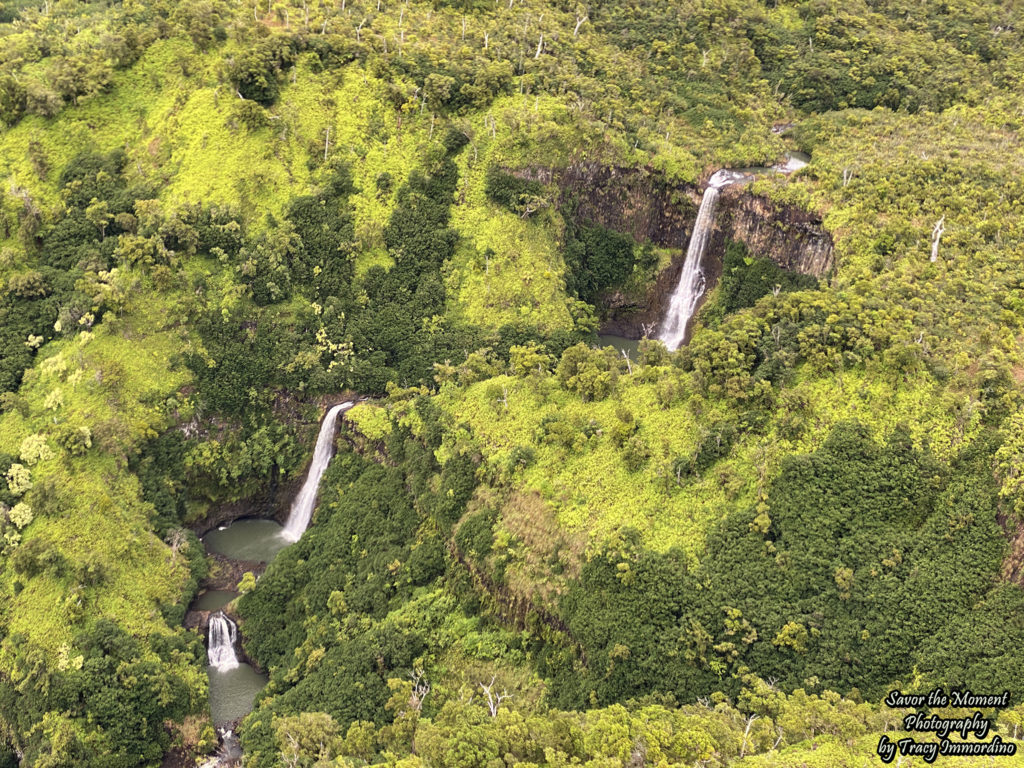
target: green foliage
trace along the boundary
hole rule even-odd
[[[163,725],[164,719],[181,720],[191,710],[189,682],[171,671],[165,663],[174,655],[194,661],[203,658],[204,650],[196,638],[189,638],[181,631],[161,639],[150,651],[112,621],[98,618],[81,629],[59,668],[45,667],[40,649],[18,635],[7,640],[15,667],[31,674],[32,682],[29,686],[16,687],[7,682],[0,682],[0,706],[4,724],[30,737],[21,745],[26,760],[39,761],[56,757],[82,765],[132,766],[159,759],[169,746],[169,736]],[[29,729],[33,722],[47,723],[55,712],[61,712],[64,735],[55,739],[49,728]],[[88,726],[82,716],[89,712]]]
[[[562,614],[588,663],[581,668],[552,653],[541,664],[560,706],[577,706],[586,701],[608,704],[655,690],[673,694],[680,701],[692,700],[716,685],[735,691],[723,673],[754,669],[779,680],[785,690],[811,679],[836,690],[858,690],[877,697],[908,672],[907,658],[915,659],[921,691],[934,685],[1005,686],[1018,698],[1024,694],[1003,671],[1022,663],[1013,649],[1016,623],[1008,624],[991,672],[977,647],[975,611],[985,612],[996,623],[1022,595],[1017,587],[990,587],[1005,546],[993,519],[993,491],[971,474],[974,458],[966,455],[950,477],[943,476],[928,455],[916,452],[899,432],[880,447],[857,425],[843,425],[813,455],[790,458],[758,508],[727,515],[708,540],[708,555],[695,573],[680,552],[661,554],[644,549],[631,533],[588,560],[562,603]],[[939,659],[950,653],[964,661],[948,673]]]
[[[543,185],[537,181],[520,177],[507,172],[497,166],[493,166],[486,172],[484,190],[488,198],[512,212],[519,213],[530,198],[535,198],[541,196],[543,192]]]
[[[319,301],[345,294],[353,276],[351,260],[354,235],[352,218],[347,202],[352,190],[351,176],[346,168],[338,168],[327,185],[324,194],[297,198],[291,202],[287,214],[301,243],[300,250],[290,262],[289,276],[297,284],[314,286],[313,297]]]
[[[610,288],[622,286],[633,272],[636,261],[635,255],[636,247],[631,237],[599,226],[572,228],[567,234],[565,252],[567,290],[587,302],[595,302],[601,294]]]
[[[205,354],[193,353],[188,359],[188,364],[194,375],[204,400],[211,410],[233,416],[240,416],[262,405],[261,387],[273,380],[283,360],[280,332],[269,323],[261,321],[261,313],[253,310],[250,315],[228,321],[219,315],[211,313],[195,322],[196,331],[201,334]]]
[[[331,592],[340,591],[349,611],[383,617],[396,589],[408,588],[394,581],[386,566],[394,561],[407,562],[415,535],[416,517],[397,471],[371,465],[351,454],[341,454],[334,459],[324,479],[325,490],[315,523],[298,543],[280,553],[256,587],[238,602],[246,626],[247,649],[263,667],[276,667],[288,661],[292,649],[302,644],[300,615],[324,615]],[[337,692],[356,708],[356,692]],[[329,490],[347,485],[344,494]],[[360,574],[350,581],[349,573]]]
[[[557,376],[560,383],[566,388],[577,393],[586,401],[603,399],[613,391],[619,372],[618,356],[613,349],[589,349],[586,344],[580,343],[564,351],[557,367]]]
[[[762,510],[771,518],[770,528],[763,533],[752,523],[753,511],[729,516],[710,540],[706,568],[715,604],[735,606],[749,620],[759,639],[734,657],[793,686],[812,677],[844,691],[854,687],[874,695],[906,672],[906,658],[926,653],[921,644],[941,629],[971,624],[974,604],[984,600],[1005,548],[993,515],[993,493],[986,483],[958,472],[943,478],[929,456],[916,452],[904,436],[897,432],[883,446],[876,445],[861,427],[846,425],[836,429],[816,455],[786,460]],[[809,640],[790,626],[795,621],[810,632]],[[850,658],[852,667],[839,662]]]
[[[1020,696],[1020,589],[998,580],[1006,550],[997,522],[1020,514],[1020,142],[1021,19],[1013,3],[591,3],[585,9],[531,0],[509,6],[471,1],[240,6],[219,2],[33,5],[16,0],[0,7],[0,157],[7,193],[0,203],[0,637],[0,765],[15,747],[25,764],[130,766],[157,762],[182,719],[206,708],[202,648],[174,629],[203,569],[199,545],[182,530],[187,510],[261,490],[294,472],[306,454],[303,401],[345,389],[392,396],[393,421],[370,436],[386,467],[342,453],[329,473],[316,526],[244,596],[245,633],[256,657],[278,669],[244,736],[254,766],[346,759],[440,764],[632,762],[844,765],[871,753],[872,713],[821,688],[876,693],[892,683],[1007,688]],[[676,187],[718,167],[773,162],[794,143],[814,156],[801,173],[757,181],[751,191],[822,214],[836,241],[837,268],[820,287],[730,246],[718,297],[688,348],[674,355],[647,340],[634,361],[578,343],[597,326],[587,301],[650,280],[658,259],[623,233],[577,223],[559,207],[558,179],[597,168],[645,169]],[[493,676],[516,693],[492,717],[478,687]],[[437,686],[414,708],[409,674],[425,665]],[[626,190],[617,210],[642,229],[650,212]],[[677,706],[717,691],[735,695],[738,708]],[[938,260],[928,260],[931,228],[946,217]],[[548,711],[539,691],[590,712]],[[782,691],[745,679],[747,669],[775,679]],[[872,428],[832,427],[854,416]]]
[[[730,242],[725,249],[718,301],[722,312],[728,314],[743,308],[753,306],[760,297],[766,294],[797,290],[808,290],[817,287],[817,280],[809,275],[804,275],[782,269],[769,259],[752,255],[742,243]]]
[[[493,511],[483,510],[461,523],[455,534],[455,542],[460,551],[467,556],[479,561],[486,559],[491,552],[493,544],[493,537],[494,515]]]
[[[228,76],[241,97],[265,106],[271,104],[277,99],[280,87],[279,78],[294,62],[295,51],[292,41],[284,37],[270,35],[253,42],[243,52],[231,57],[228,63]]]

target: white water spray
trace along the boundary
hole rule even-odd
[[[706,279],[702,269],[702,260],[714,226],[714,216],[720,191],[723,187],[750,180],[751,174],[729,170],[720,170],[709,178],[708,186],[703,195],[694,227],[687,250],[679,282],[670,300],[669,308],[658,337],[671,352],[675,350],[685,342],[688,325],[706,288]]]
[[[307,477],[300,491],[292,503],[289,516],[281,535],[289,541],[297,541],[309,525],[316,502],[320,481],[332,457],[336,422],[340,413],[352,407],[355,402],[349,401],[330,408],[324,418],[317,439],[312,460]]]
[[[210,666],[221,672],[238,668],[239,664],[235,653],[234,646],[237,637],[236,626],[222,611],[210,616],[208,630],[208,659]]]

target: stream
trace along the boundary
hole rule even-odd
[[[250,712],[255,698],[268,681],[268,677],[243,661],[237,661],[232,665],[218,665],[211,663],[208,668],[210,710],[214,726],[219,730],[227,728]],[[285,547],[292,543],[283,536],[283,527],[271,519],[243,518],[209,533],[202,539],[207,552],[217,553],[231,559],[268,563]],[[220,611],[239,595],[236,591],[216,589],[203,591],[192,605],[193,610]],[[207,636],[212,661],[214,651],[212,632]]]
[[[237,739],[232,731],[236,723],[251,711],[256,697],[268,682],[268,677],[235,655],[239,645],[235,623],[223,612],[240,593],[226,589],[208,589],[201,591],[189,610],[210,612],[207,621],[209,700],[213,724],[222,738],[222,756],[228,760],[238,758]],[[231,560],[258,563],[270,563],[281,550],[300,538],[312,517],[321,478],[333,454],[337,419],[355,402],[349,401],[330,408],[323,418],[306,478],[291,507],[287,523],[283,526],[273,520],[254,518],[241,518],[206,534],[202,540],[207,553],[215,553]],[[209,765],[221,764],[215,759]]]

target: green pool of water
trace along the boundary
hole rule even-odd
[[[637,360],[640,341],[613,335],[598,335],[599,344],[601,347],[612,346],[621,352],[626,350],[631,360]]]
[[[268,677],[259,673],[247,664],[241,663],[237,668],[225,671],[220,671],[208,666],[209,686],[209,696],[211,715],[215,726],[223,726],[251,712],[255,697],[268,682]]]
[[[282,549],[290,543],[281,536],[282,527],[276,521],[259,519],[242,519],[223,528],[212,531],[205,536],[203,540],[208,551],[218,553],[235,560],[269,562]]]
[[[205,590],[195,601],[193,605],[193,610],[198,610],[215,612],[221,609],[238,596],[237,592],[226,590]]]

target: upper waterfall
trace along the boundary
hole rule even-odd
[[[291,541],[297,541],[309,525],[315,505],[321,478],[332,457],[335,427],[339,414],[353,406],[354,401],[347,401],[329,409],[323,420],[318,436],[308,474],[300,491],[292,503],[288,519],[282,532],[282,536]]]
[[[701,263],[714,225],[714,215],[721,187],[744,179],[743,175],[732,171],[720,170],[710,178],[708,187],[703,194],[692,234],[688,246],[680,279],[671,297],[669,307],[658,337],[670,351],[676,350],[685,340],[688,325],[705,290],[706,282]]]
[[[208,658],[209,664],[219,671],[225,671],[236,669],[239,665],[234,648],[237,636],[235,624],[221,611],[209,617],[208,636]]]
[[[753,177],[750,173],[724,169],[712,174],[702,198],[697,217],[687,250],[679,282],[671,297],[669,307],[658,336],[670,351],[675,350],[685,342],[688,325],[706,288],[706,280],[702,267],[702,260],[714,226],[714,215],[721,189],[732,184],[748,181]]]

